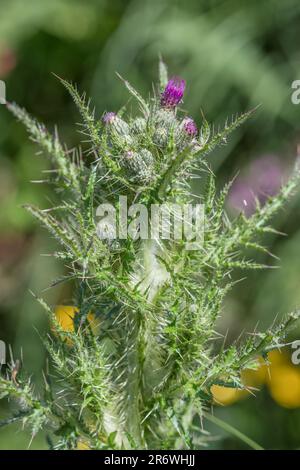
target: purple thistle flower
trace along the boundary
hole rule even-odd
[[[188,136],[193,137],[197,134],[198,130],[196,124],[192,118],[186,117],[183,121],[183,128],[185,132]]]
[[[179,77],[172,77],[168,82],[161,96],[161,106],[169,108],[173,108],[177,106],[180,102],[182,100],[185,88],[185,80],[184,80]]]
[[[111,124],[114,120],[116,118],[116,114],[113,112],[109,112],[105,113],[102,119],[103,119],[104,124]]]

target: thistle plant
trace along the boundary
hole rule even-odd
[[[213,404],[211,388],[215,384],[243,389],[242,370],[258,368],[262,357],[268,364],[268,352],[280,346],[298,319],[298,312],[288,315],[282,323],[274,325],[264,332],[255,331],[227,347],[223,346],[216,328],[216,321],[222,313],[223,300],[235,283],[232,275],[234,270],[262,269],[266,266],[246,256],[256,250],[266,255],[268,251],[259,240],[275,230],[270,226],[270,220],[297,189],[300,178],[298,166],[276,195],[268,199],[263,206],[257,203],[255,212],[247,218],[243,213],[233,219],[228,218],[224,207],[230,184],[217,192],[215,178],[207,158],[216,148],[224,144],[229,135],[252,115],[252,111],[238,116],[216,131],[203,116],[199,131],[194,120],[180,109],[185,89],[185,81],[179,78],[168,79],[166,65],[161,61],[159,65],[159,83],[152,96],[147,101],[126,81],[122,79],[126,88],[137,102],[139,112],[133,117],[124,108],[116,113],[110,111],[97,118],[89,103],[70,82],[61,81],[71,95],[81,114],[85,149],[68,150],[61,142],[57,133],[52,134],[25,111],[15,104],[7,104],[8,108],[25,126],[31,138],[52,161],[53,170],[47,173],[48,182],[57,190],[58,203],[53,207],[42,209],[29,205],[24,206],[50,233],[57,241],[57,251],[52,254],[66,266],[66,276],[52,283],[72,282],[75,311],[72,330],[63,329],[55,314],[55,306],[49,305],[35,293],[37,300],[49,319],[49,334],[42,339],[49,357],[49,367],[43,372],[44,390],[37,392],[23,365],[13,361],[8,371],[0,377],[0,397],[12,401],[12,417],[1,424],[19,421],[30,428],[33,436],[44,428],[54,449],[75,449],[82,440],[89,449],[151,449],[198,448],[204,441],[201,424]],[[126,196],[129,204],[138,204],[150,209],[152,204],[176,205],[183,206],[196,200],[204,206],[204,237],[197,249],[189,250],[185,239],[168,239],[100,236],[110,232],[109,224],[97,226],[96,209],[101,204],[109,204],[118,209],[121,196]],[[194,177],[205,181],[205,190],[196,197],[191,194],[191,181]]]

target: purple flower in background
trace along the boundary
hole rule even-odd
[[[187,135],[193,137],[197,134],[198,130],[196,125],[193,119],[188,117],[183,120],[183,128]]]
[[[256,204],[255,200],[257,199],[263,205],[269,197],[275,195],[279,191],[284,179],[286,173],[286,169],[278,157],[273,155],[266,155],[254,161],[248,168],[248,172],[242,176],[238,176],[232,186],[229,194],[228,203],[231,208],[237,211],[243,211],[247,217],[251,216],[255,210]]]
[[[108,112],[104,114],[103,119],[104,124],[111,124],[114,120],[116,118],[116,114],[113,112]]]
[[[177,106],[180,102],[182,100],[185,88],[185,80],[184,80],[179,77],[172,77],[168,82],[161,96],[161,106],[169,108],[173,108]]]

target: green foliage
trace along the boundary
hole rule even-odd
[[[50,181],[58,190],[60,205],[46,210],[25,206],[28,211],[44,225],[60,244],[60,251],[53,254],[67,263],[68,275],[55,283],[73,279],[74,285],[74,304],[79,308],[74,318],[74,331],[64,331],[58,323],[52,309],[41,299],[37,299],[48,316],[52,334],[43,340],[51,362],[51,373],[46,373],[43,397],[35,394],[22,369],[16,379],[11,371],[0,382],[1,397],[16,398],[17,415],[12,420],[19,419],[30,426],[34,435],[42,428],[55,435],[55,448],[71,449],[83,438],[91,449],[122,448],[197,448],[201,430],[194,431],[193,421],[196,416],[202,417],[212,402],[211,385],[218,384],[243,388],[241,371],[258,366],[257,359],[279,345],[298,319],[298,313],[290,314],[284,322],[262,333],[257,332],[227,348],[220,348],[215,324],[222,311],[223,299],[233,285],[232,274],[233,269],[256,269],[266,267],[246,257],[247,249],[267,250],[259,241],[260,236],[271,231],[270,219],[287,201],[299,185],[300,173],[298,166],[280,192],[248,218],[241,215],[232,221],[226,216],[224,205],[230,184],[219,195],[216,190],[215,177],[204,158],[225,141],[230,134],[252,114],[246,113],[225,124],[224,129],[215,132],[205,119],[197,137],[184,136],[180,110],[161,109],[159,92],[146,102],[126,80],[124,84],[139,104],[141,116],[124,119],[124,110],[105,123],[97,120],[90,106],[73,85],[63,81],[78,107],[83,120],[83,133],[88,136],[88,145],[82,158],[80,150],[69,152],[60,142],[56,132],[54,136],[15,104],[9,104],[8,108],[26,127],[31,137],[51,159],[55,171],[48,173]],[[184,204],[192,200],[189,180],[195,176],[207,179],[206,189],[199,198],[205,207],[205,231],[203,245],[190,252],[181,241],[119,240],[116,244],[100,239],[96,233],[95,210],[100,203],[110,203],[117,208],[120,195],[126,195],[129,202],[149,205],[157,202]],[[160,90],[166,85],[167,73],[165,65],[160,62]],[[93,312],[100,325],[96,334],[92,329],[88,319],[89,312]],[[146,168],[151,174],[145,178]]]

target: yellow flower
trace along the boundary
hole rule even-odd
[[[73,306],[58,305],[55,310],[56,319],[63,330],[65,331],[74,332],[74,319],[75,315],[78,311],[78,308]],[[94,334],[97,334],[99,327],[99,321],[93,313],[89,311],[87,318]]]
[[[297,366],[293,366],[290,361],[290,355],[283,351],[275,350],[268,354],[268,356],[271,363],[270,368],[270,372],[267,378],[267,383],[270,394],[277,404],[283,407],[292,409],[300,407],[300,370]]]
[[[223,405],[227,406],[230,405],[244,397],[247,396],[248,392],[244,390],[216,385],[211,386],[211,393],[212,393],[215,404]]]
[[[287,408],[296,408],[300,407],[300,369],[291,364],[289,354],[284,350],[274,350],[268,353],[269,367],[265,364],[262,358],[260,358],[261,365],[257,370],[245,369],[242,373],[242,382],[248,387],[259,388],[266,382],[271,396],[280,406]],[[211,388],[215,404],[230,405],[241,399],[250,395],[249,391],[214,385]]]
[[[269,382],[269,386],[270,394],[275,401],[281,406],[287,408],[296,408],[300,407],[300,372],[297,368],[290,365],[282,365],[272,368],[270,381]]]
[[[265,383],[268,372],[268,368],[266,364],[264,362],[262,358],[260,358],[259,361],[260,364],[257,369],[244,369],[242,372],[242,382],[248,387],[258,388]]]
[[[271,368],[275,366],[285,364],[289,362],[290,358],[289,359],[289,354],[283,349],[280,350],[278,349],[274,350],[272,350],[272,351],[268,353],[268,359],[271,364],[270,366]]]
[[[214,402],[217,404],[226,405],[224,406],[230,405],[241,399],[245,398],[249,396],[251,392],[245,389],[239,389],[214,385],[211,388],[211,393],[213,394]],[[241,376],[242,382],[246,387],[253,388],[259,388],[265,381],[267,372],[267,368],[262,358],[259,358],[260,366],[256,370],[248,369],[243,370]]]

